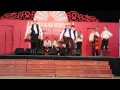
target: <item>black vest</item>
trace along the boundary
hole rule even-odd
[[[63,35],[63,39],[65,36],[64,35],[67,30],[65,27]],[[69,29],[69,34],[71,39],[71,29]]]
[[[31,35],[35,35],[34,26],[34,24],[32,24],[31,31]],[[39,27],[37,23],[36,25],[38,34],[36,35],[39,35]]]

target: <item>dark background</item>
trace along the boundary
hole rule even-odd
[[[93,16],[94,16],[100,20],[100,22],[118,22],[120,18],[120,5],[119,1],[115,0],[114,1],[112,0],[113,1],[98,0],[94,1],[90,0],[62,0],[58,1],[58,0],[55,1],[51,0],[46,0],[48,1],[44,0],[43,1],[41,0],[16,0],[14,1],[10,0],[12,1],[6,0],[8,1],[2,0],[0,2],[0,16],[1,16],[6,13],[16,12],[23,11],[44,11],[42,10],[49,11],[53,11],[53,10],[55,11],[60,10],[68,12],[71,11],[76,11],[82,14]]]

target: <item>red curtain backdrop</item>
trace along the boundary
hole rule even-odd
[[[24,42],[24,37],[28,20],[0,20],[0,54],[6,54],[4,53],[8,54],[12,53],[17,48],[23,48],[25,49],[29,47],[29,43],[28,42]],[[118,44],[119,40],[118,42],[119,26],[118,28],[119,24],[120,23],[116,23],[108,22],[110,23],[103,22],[105,23],[97,22],[99,23],[95,22],[69,22],[72,23],[75,25],[77,31],[81,30],[83,34],[84,37],[83,42],[82,51],[83,49],[83,56],[90,56],[91,54],[91,45],[89,41],[88,42],[89,33],[92,31],[88,28],[96,28],[94,27],[99,26],[99,34],[100,32],[100,35],[103,30],[104,25],[106,25],[110,28],[108,28],[113,35],[113,37],[109,39],[109,48],[111,51],[110,55],[113,56],[118,56],[119,52]],[[44,37],[44,39],[47,35],[52,41],[54,38],[54,37],[58,36],[58,38],[61,32],[64,28],[65,23],[63,22],[59,22],[59,23],[58,27],[59,25],[58,29],[56,25],[56,27],[51,27],[51,28],[47,26],[46,27],[41,25],[42,29],[43,28],[45,34]],[[58,22],[49,22],[51,21],[47,22],[48,21],[44,22],[39,22],[42,23],[50,23],[54,24],[58,23]],[[101,40],[100,38],[100,43],[99,43],[101,46]],[[5,36],[5,30],[6,32],[6,39]],[[6,41],[6,45],[5,47],[5,43]],[[61,25],[63,26],[60,26]]]

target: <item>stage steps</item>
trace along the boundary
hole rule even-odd
[[[0,60],[0,76],[33,76],[50,77],[113,77],[113,75],[109,65],[109,62],[107,61],[100,61],[84,60],[41,60],[35,59],[37,60],[31,59],[2,59],[4,60]]]

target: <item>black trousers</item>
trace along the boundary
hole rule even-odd
[[[82,42],[77,42],[77,49],[82,49]]]
[[[40,44],[39,43],[40,41],[39,40],[35,40],[35,42],[32,38],[30,39],[34,42],[31,42],[31,48],[33,49],[38,48]]]
[[[80,55],[82,55],[82,42],[77,42],[77,49],[81,50],[80,51]]]
[[[41,41],[42,40],[38,39],[38,35],[36,33],[35,35],[31,35],[32,39],[31,37],[31,48],[33,52],[33,54],[37,54],[36,53],[38,49],[41,45]]]
[[[103,50],[104,45],[106,50],[108,49],[108,39],[103,39],[102,42],[101,46],[101,50]]]
[[[66,45],[66,52],[65,50],[66,55],[69,55],[69,50],[70,52],[69,46],[69,42],[72,46],[73,48],[73,42],[72,38],[68,37],[64,37],[64,41]]]

